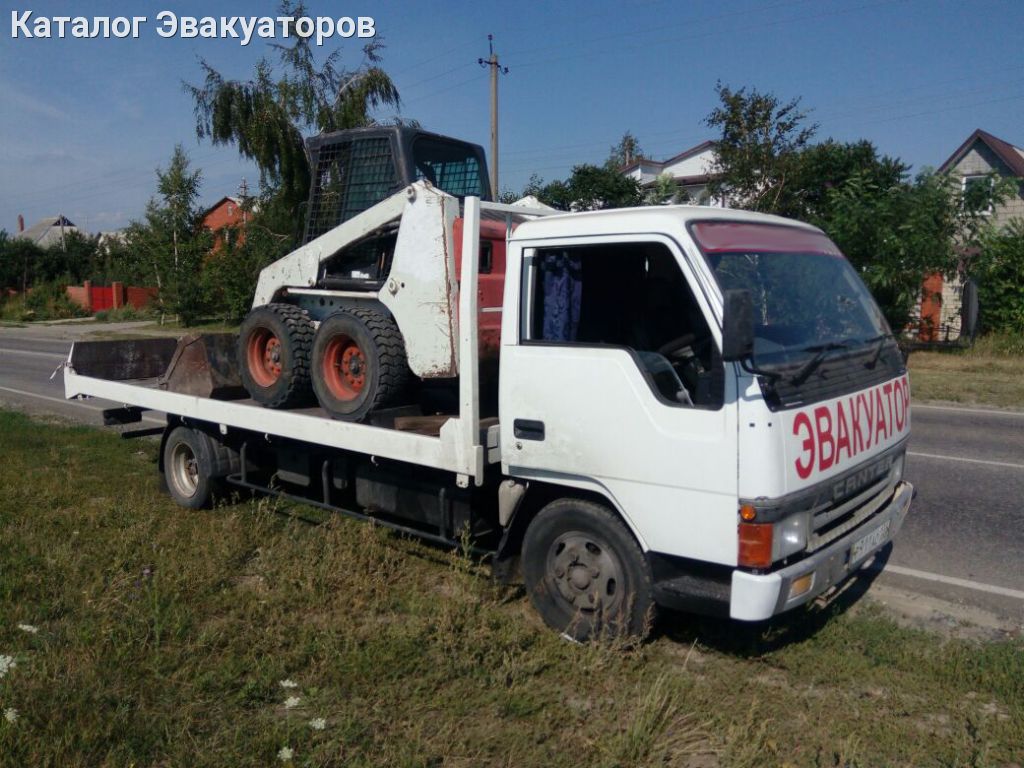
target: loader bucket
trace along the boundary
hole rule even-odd
[[[159,381],[159,386],[168,391],[200,397],[227,400],[248,397],[239,377],[236,351],[237,336],[229,333],[215,334],[187,335],[180,339],[164,374]]]

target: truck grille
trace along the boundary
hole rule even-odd
[[[893,471],[879,481],[851,498],[813,510],[812,515],[811,533],[808,539],[807,551],[812,552],[825,546],[846,534],[876,513],[890,500],[895,490],[897,479]]]

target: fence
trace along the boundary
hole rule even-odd
[[[67,297],[74,303],[93,313],[105,310],[116,309],[125,306],[131,306],[136,309],[141,309],[157,296],[158,292],[156,288],[145,287],[127,286],[120,282],[113,282],[110,287],[93,286],[90,281],[85,281],[82,286],[68,286],[67,291]]]

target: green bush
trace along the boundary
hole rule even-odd
[[[32,321],[66,319],[81,317],[86,317],[90,314],[73,302],[66,296],[66,285],[60,281],[34,285],[25,296],[11,296],[4,301],[0,315],[4,320],[21,321]]]
[[[982,256],[975,270],[978,286],[980,319],[983,330],[1019,338],[1024,336],[1024,220],[1016,219],[1005,227],[984,237],[982,241]]]

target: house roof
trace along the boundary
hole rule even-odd
[[[657,161],[646,158],[641,158],[625,166],[621,170],[622,173],[627,174],[638,168],[642,165],[654,166],[662,169],[665,167],[698,154],[714,147],[716,142],[712,140],[708,140],[689,148],[663,161]]]
[[[59,241],[63,234],[80,231],[77,227],[64,216],[61,215],[42,219],[23,231],[12,235],[13,238],[20,238],[28,240],[42,247],[47,247]]]
[[[1002,162],[1006,164],[1015,176],[1024,177],[1024,150],[992,135],[978,128],[967,138],[939,168],[938,172],[945,173],[952,169],[977,141],[983,142]]]
[[[201,213],[201,218],[205,218],[210,213],[226,202],[230,202],[240,207],[243,202],[241,198],[230,196],[224,196],[208,207]]]

